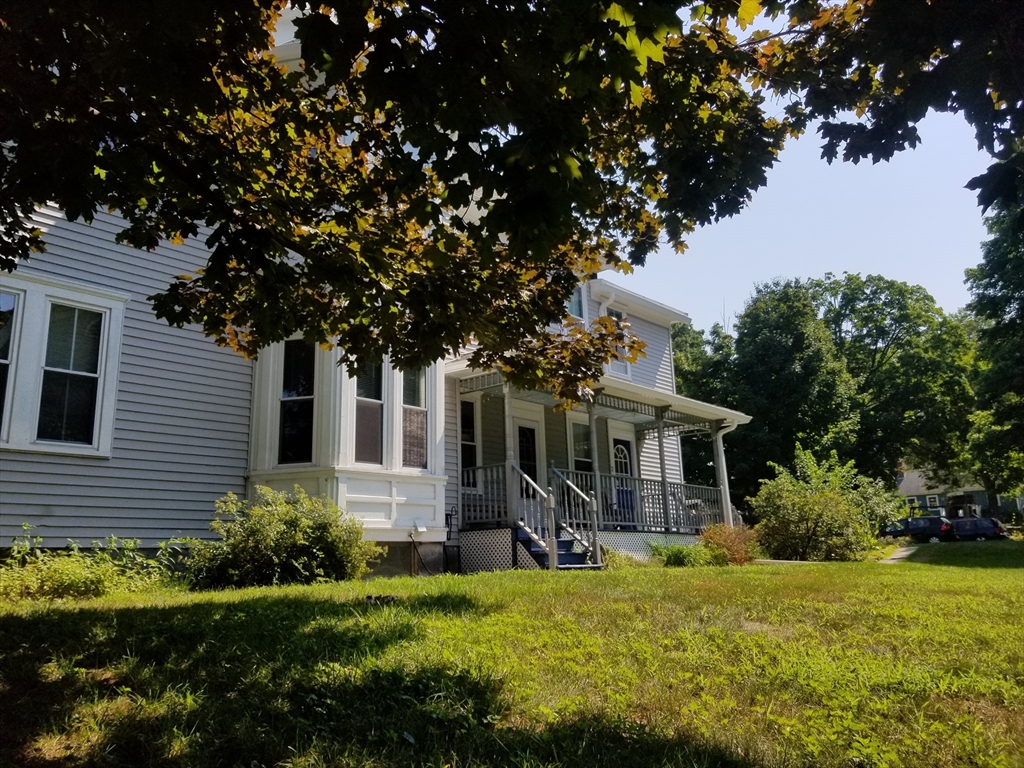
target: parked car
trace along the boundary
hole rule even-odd
[[[1007,532],[1000,521],[992,518],[974,517],[952,518],[952,524],[959,539],[974,540],[998,539],[1007,537]]]
[[[899,537],[908,537],[920,542],[956,541],[958,537],[952,522],[944,516],[922,516],[897,520],[887,526],[880,532],[878,536]]]

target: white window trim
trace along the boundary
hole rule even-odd
[[[940,506],[939,501],[939,495],[926,495],[926,502],[928,509],[938,508]]]
[[[30,274],[21,273],[1,279],[0,288],[18,296],[6,401],[0,447],[6,450],[90,457],[109,458],[111,454],[124,314],[129,295]],[[54,302],[103,314],[103,328],[100,343],[96,410],[92,444],[88,445],[36,439],[50,307]]]
[[[463,401],[472,403],[474,414],[474,443],[477,449],[477,466],[483,466],[482,427],[481,423],[482,401],[482,392],[475,392],[467,394],[461,394],[457,396],[456,426],[457,450],[458,483],[462,493],[470,493],[483,494],[483,489],[479,482],[477,487],[467,487],[462,485],[462,480],[464,467],[462,460],[462,410],[461,405]]]

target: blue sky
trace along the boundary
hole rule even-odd
[[[689,238],[689,249],[682,256],[665,247],[631,276],[605,273],[602,277],[688,313],[696,328],[709,329],[713,323],[739,314],[756,284],[777,277],[820,277],[826,272],[876,274],[924,286],[944,310],[953,312],[969,301],[963,270],[980,262],[980,242],[987,237],[974,193],[962,187],[986,168],[991,159],[977,150],[972,131],[961,117],[932,113],[918,127],[923,140],[917,149],[897,154],[889,163],[827,163],[819,158],[821,141],[812,131],[788,145],[768,175],[768,183],[739,215],[699,230]]]

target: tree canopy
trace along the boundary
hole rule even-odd
[[[944,315],[924,289],[874,275],[845,274],[841,279],[830,275],[814,280],[778,280],[759,286],[737,320],[735,339],[716,326],[702,353],[677,356],[677,370],[684,393],[741,410],[754,417],[749,427],[729,435],[731,476],[736,498],[752,497],[771,474],[771,464],[788,464],[798,443],[822,459],[831,451],[869,477],[893,480],[904,461],[949,472],[959,466],[970,427],[969,417],[974,402],[971,384],[974,349],[961,323]]]
[[[1019,57],[1024,11],[1014,0],[711,0],[704,2],[557,0],[528,3],[371,0],[331,3],[293,2],[304,66],[287,68],[270,51],[283,0],[163,0],[146,4],[92,0],[33,3],[0,0],[0,266],[10,269],[44,244],[30,217],[38,206],[53,201],[75,220],[111,208],[126,217],[123,241],[148,249],[162,239],[203,238],[212,252],[205,270],[179,278],[153,300],[158,315],[175,324],[198,323],[215,339],[248,354],[300,331],[312,340],[339,344],[352,364],[388,353],[398,366],[426,364],[476,338],[475,364],[500,367],[519,386],[555,385],[559,396],[577,399],[611,357],[641,350],[627,330],[606,319],[562,329],[565,302],[578,280],[609,264],[628,271],[666,240],[681,250],[694,227],[737,213],[761,184],[784,142],[821,117],[826,157],[881,159],[917,142],[913,126],[931,108],[963,112],[997,162],[977,183],[984,204],[1020,193],[1022,86]]]

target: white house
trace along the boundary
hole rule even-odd
[[[121,220],[101,214],[91,226],[67,222],[58,210],[46,209],[37,215],[49,249],[10,274],[0,274],[0,539],[5,546],[28,522],[49,546],[114,536],[140,539],[144,547],[178,536],[208,536],[214,500],[230,491],[243,496],[256,484],[327,495],[362,521],[366,537],[389,545],[391,571],[440,570],[444,543],[460,546],[464,570],[537,565],[553,529],[563,538],[561,562],[596,558],[595,541],[643,554],[650,538],[691,535],[709,522],[728,519],[730,509],[721,436],[750,417],[675,394],[669,325],[689,320],[684,314],[597,278],[581,287],[568,310],[586,321],[603,314],[628,320],[648,348],[636,364],[612,363],[588,407],[558,411],[550,394],[511,390],[495,372],[471,370],[462,356],[416,371],[396,372],[385,359],[355,378],[338,361],[338,353],[297,340],[272,345],[253,363],[205,338],[197,328],[175,329],[156,319],[146,298],[165,287],[172,276],[195,271],[206,262],[206,251],[192,243],[145,252],[114,243]],[[713,435],[719,487],[685,485],[679,438],[696,431]]]

